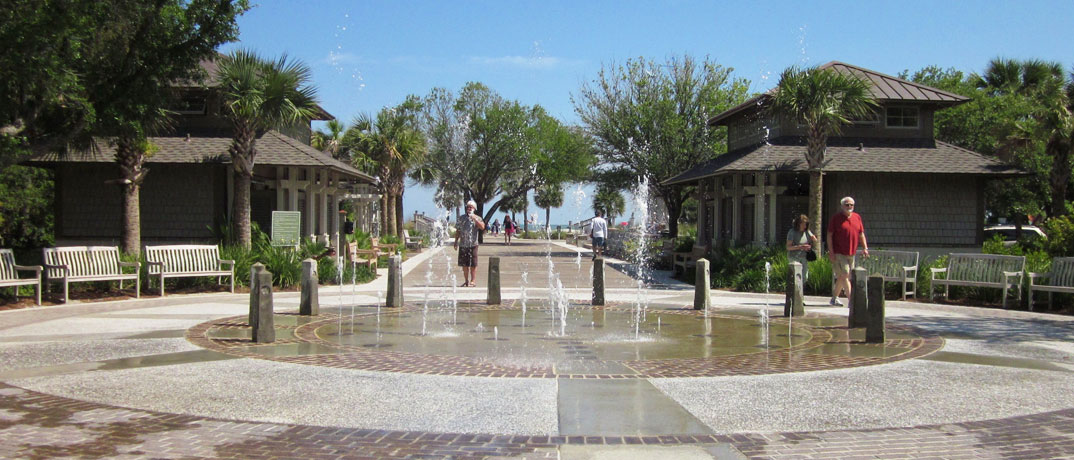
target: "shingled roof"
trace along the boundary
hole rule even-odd
[[[367,183],[375,183],[377,179],[356,169],[347,163],[340,161],[301,142],[276,131],[269,131],[257,140],[256,146],[258,153],[255,161],[257,165],[280,166],[309,166],[326,168]],[[230,163],[230,156],[228,150],[232,140],[231,136],[214,136],[182,137],[151,137],[149,142],[160,148],[146,162],[150,164],[183,163]],[[108,141],[97,140],[98,152],[87,151],[71,152],[63,156],[55,154],[44,154],[31,159],[28,164],[44,165],[55,163],[76,163],[80,162],[97,163],[114,161],[115,149]]]
[[[821,69],[829,69],[844,74],[853,75],[871,82],[869,90],[871,97],[879,102],[887,102],[891,101],[925,103],[942,106],[953,106],[969,101],[969,98],[960,95],[859,67],[837,61],[833,61],[817,67]],[[747,111],[751,108],[762,106],[778,91],[778,87],[772,89],[715,116],[708,120],[708,125],[718,125],[737,114]]]
[[[944,142],[921,139],[830,138],[825,156],[824,172],[955,174],[966,174],[999,177],[1010,177],[1027,174],[1022,170],[974,152]],[[734,150],[664,181],[668,185],[689,183],[725,173],[774,171],[787,172],[807,172],[809,167],[805,161],[806,140],[802,137],[789,136],[776,139],[769,144],[758,144]]]

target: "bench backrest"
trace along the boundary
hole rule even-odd
[[[1051,265],[1050,276],[1046,284],[1057,286],[1061,286],[1074,287],[1074,257],[1063,257],[1061,258],[1054,258]]]
[[[17,279],[18,275],[14,268],[16,264],[14,258],[12,249],[0,249],[0,281],[7,280]]]
[[[870,275],[877,274],[887,277],[899,277],[903,276],[903,267],[917,267],[919,262],[919,252],[886,250],[872,250],[868,258],[863,257],[862,251],[858,251],[855,260],[855,266],[859,266],[865,268]]]
[[[958,253],[949,255],[947,279],[963,281],[978,281],[994,283],[1004,283],[1004,272],[1016,272],[1020,273],[1024,270],[1025,256],[1014,256],[987,254]]]
[[[68,276],[72,277],[117,275],[122,273],[119,264],[120,260],[118,247],[92,246],[69,246],[65,247],[44,248],[43,252],[45,264],[50,265],[67,265],[69,269]],[[65,274],[58,269],[47,269],[48,277],[61,277]]]
[[[212,271],[219,271],[219,248],[215,245],[162,245],[160,246],[145,246],[145,253],[147,262],[156,262],[163,263],[163,273],[186,273]],[[159,274],[162,266],[147,264],[148,274]]]

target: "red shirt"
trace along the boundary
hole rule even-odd
[[[855,255],[859,243],[859,236],[865,231],[860,216],[856,213],[852,213],[848,216],[842,212],[838,212],[829,220],[828,231],[832,236],[830,252],[837,254],[850,255]]]

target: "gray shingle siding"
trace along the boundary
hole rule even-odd
[[[825,220],[839,210],[839,200],[845,196],[853,196],[866,228],[866,236],[871,247],[927,246],[968,247],[979,246],[978,202],[981,198],[976,179],[971,177],[930,175],[842,174],[825,180],[826,193]]]

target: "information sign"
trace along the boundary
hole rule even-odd
[[[271,221],[271,240],[273,246],[297,246],[301,241],[301,212],[297,211],[273,211]]]

